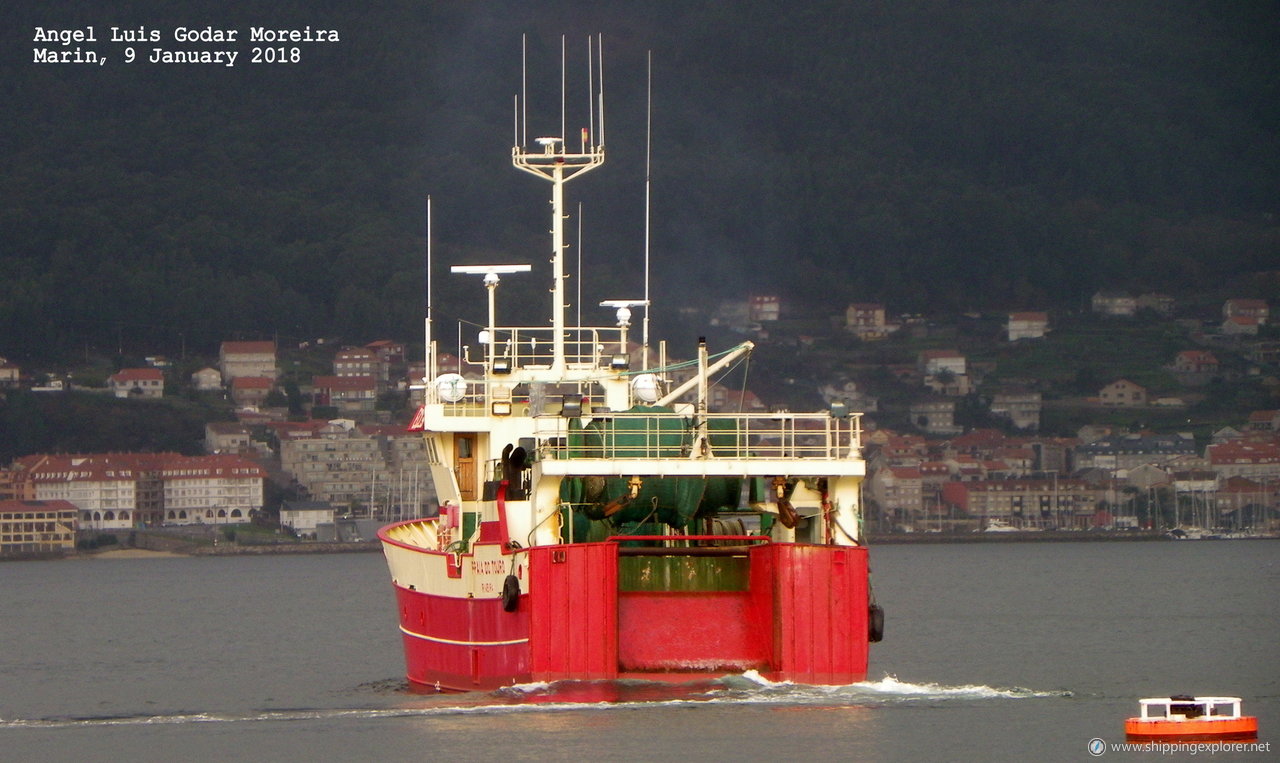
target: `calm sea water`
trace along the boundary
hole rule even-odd
[[[1122,741],[1122,720],[1136,711],[1138,697],[1183,693],[1241,695],[1274,752],[1213,757],[1263,760],[1280,753],[1280,541],[875,546],[872,559],[876,594],[887,612],[886,640],[872,649],[871,681],[843,688],[776,685],[740,675],[692,687],[612,686],[613,702],[583,701],[582,686],[531,686],[496,694],[416,696],[405,687],[391,591],[380,554],[291,557],[92,559],[0,564],[0,759],[52,761],[183,760],[537,760],[794,759],[802,755],[842,760],[1089,760],[1088,740]],[[1159,755],[1113,752],[1107,758],[1153,758]]]

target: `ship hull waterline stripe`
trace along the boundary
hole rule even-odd
[[[503,641],[464,641],[447,639],[425,635],[410,630],[400,625],[401,632],[408,636],[419,639],[448,645],[463,646],[474,646],[478,647],[485,646],[510,646],[528,643],[529,639],[527,638]]]

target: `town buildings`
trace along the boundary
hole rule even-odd
[[[18,458],[7,472],[14,497],[20,500],[65,501],[76,507],[80,530],[117,530],[173,524],[204,524],[245,522],[262,509],[266,471],[256,463],[235,455],[183,456],[172,453],[112,453],[75,455],[39,454]]]
[[[305,427],[276,425],[282,470],[290,473],[311,500],[324,502],[348,514],[386,518],[423,516],[434,497],[424,441],[420,434],[406,431],[401,427],[358,425],[352,420],[336,420]]]

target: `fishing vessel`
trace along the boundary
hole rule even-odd
[[[460,362],[472,373],[440,372],[428,303],[424,402],[413,427],[422,431],[441,510],[439,516],[398,522],[378,532],[393,582],[409,682],[439,690],[483,690],[538,681],[635,679],[693,681],[754,670],[768,679],[813,684],[847,684],[865,679],[869,643],[880,639],[884,617],[870,590],[860,491],[866,468],[861,453],[860,415],[840,405],[813,413],[717,411],[707,401],[714,376],[750,354],[751,342],[714,355],[699,341],[693,360],[678,362],[648,340],[648,280],[644,299],[600,301],[615,312],[613,325],[582,326],[567,320],[564,186],[605,163],[603,92],[592,89],[599,107],[572,150],[562,135],[525,140],[517,100],[512,166],[551,183],[551,301],[548,325],[499,325],[496,296],[503,277],[532,271],[524,264],[454,266],[454,274],[481,276],[489,315],[476,347],[463,347]],[[642,342],[632,343],[632,308],[644,309]]]
[[[1241,699],[1237,697],[1199,697],[1188,695],[1176,695],[1169,697],[1140,699],[1140,715],[1126,720],[1125,727],[1127,741],[1191,742],[1198,741],[1247,741],[1257,739],[1258,722],[1256,717],[1243,715],[1241,711]]]

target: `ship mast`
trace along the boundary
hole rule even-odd
[[[565,346],[565,278],[563,257],[564,247],[564,208],[563,187],[565,183],[599,166],[604,163],[603,67],[600,61],[598,72],[599,89],[595,95],[600,113],[598,121],[593,119],[591,129],[583,128],[581,149],[577,152],[570,152],[565,135],[535,138],[538,148],[532,151],[520,143],[524,131],[517,130],[517,143],[512,150],[512,162],[515,167],[550,181],[552,185],[552,230],[553,302],[552,309],[553,345],[552,373],[562,374],[566,369]],[[602,57],[601,44],[597,38],[596,57]],[[564,132],[564,116],[560,129]],[[562,83],[564,65],[562,57]],[[517,119],[521,111],[517,109]]]

